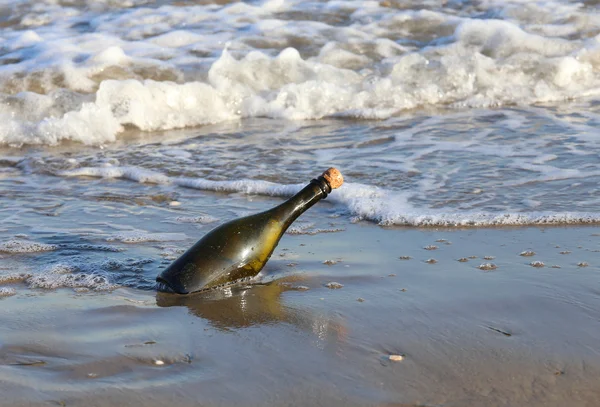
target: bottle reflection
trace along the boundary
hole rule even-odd
[[[315,344],[320,348],[345,341],[346,331],[338,317],[331,317],[312,311],[307,308],[295,308],[282,303],[282,294],[287,291],[298,291],[294,284],[283,282],[271,282],[269,284],[235,287],[183,296],[179,295],[159,292],[156,298],[159,307],[186,306],[192,314],[206,320],[214,327],[223,330],[237,329],[262,325],[291,324],[311,333],[315,336]]]

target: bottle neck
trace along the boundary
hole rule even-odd
[[[288,228],[291,224],[296,219],[304,212],[322,199],[326,198],[331,191],[331,188],[325,179],[321,176],[316,179],[311,180],[311,182],[295,195],[280,205],[273,209],[273,210],[283,222],[284,230]]]

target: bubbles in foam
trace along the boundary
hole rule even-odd
[[[133,258],[122,260],[110,259],[99,262],[83,262],[75,258],[68,261],[55,263],[45,267],[37,272],[18,276],[23,281],[31,288],[55,289],[60,288],[75,288],[80,292],[84,290],[103,291],[115,289],[121,284],[130,285],[132,279],[138,282],[142,280],[143,265],[153,262],[153,259]]]
[[[76,251],[81,250],[117,252],[123,251],[125,249],[107,245],[81,244],[48,244],[26,240],[23,240],[28,237],[24,235],[19,239],[13,239],[0,243],[0,252],[12,254],[30,253],[50,251],[63,250],[63,249]]]
[[[58,263],[60,264],[55,264],[49,267],[47,271],[46,270],[46,274],[72,274],[80,271],[79,267],[73,264]]]
[[[205,224],[212,223],[218,221],[218,220],[219,219],[209,215],[201,215],[197,216],[190,217],[186,216],[178,217],[176,219],[177,222],[186,223],[196,223]]]
[[[16,290],[14,288],[10,287],[0,287],[0,298],[2,297],[6,297],[15,295],[16,294]]]
[[[163,247],[161,252],[160,255],[161,256],[166,260],[174,260],[178,258],[179,256],[185,252],[185,249],[174,247]]]
[[[135,243],[154,242],[177,241],[184,240],[187,238],[185,234],[181,233],[157,233],[145,232],[133,231],[131,232],[123,232],[107,238],[108,241],[119,241],[123,243]]]
[[[61,244],[60,247],[64,247],[69,249],[80,250],[100,251],[113,252],[121,252],[126,249],[118,247],[107,245],[83,244]]]
[[[30,288],[35,288],[52,289],[68,287],[71,288],[86,288],[97,291],[102,291],[111,290],[117,287],[117,286],[110,283],[107,277],[95,274],[78,273],[74,274],[62,274],[51,272],[42,273],[34,275],[26,280],[26,282]]]
[[[286,233],[291,234],[302,234],[306,232],[309,229],[314,227],[314,223],[304,223],[296,222],[296,223],[292,225],[288,228]]]
[[[300,223],[296,222],[296,223],[292,225],[287,229],[286,233],[293,235],[315,235],[321,233],[330,233],[341,232],[346,229],[340,228],[316,228],[314,223]]]
[[[0,243],[0,252],[11,253],[30,253],[48,251],[52,251],[58,249],[58,245],[40,243],[38,242],[32,242],[24,240],[10,240],[5,242]]]
[[[19,283],[24,281],[33,275],[30,273],[23,272],[21,273],[13,273],[0,275],[0,284],[4,284]]]

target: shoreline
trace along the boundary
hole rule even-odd
[[[369,223],[347,224],[345,232],[284,236],[262,277],[269,283],[203,294],[179,296],[126,288],[105,292],[76,293],[69,289],[27,290],[15,284],[17,295],[1,298],[6,322],[0,329],[0,386],[4,399],[0,405],[46,405],[50,402],[94,406],[139,403],[146,405],[274,405],[385,406],[440,405],[481,406],[507,405],[550,406],[586,406],[600,399],[600,356],[595,343],[600,331],[600,291],[597,287],[600,261],[600,239],[589,227],[440,230],[378,227]],[[482,262],[495,262],[496,270],[484,271],[476,268]],[[519,256],[520,249],[536,251],[535,256]],[[387,359],[391,354],[405,355],[399,363]],[[529,265],[534,260],[544,261],[544,268]],[[335,281],[344,287],[332,289],[326,285]],[[478,255],[464,263],[456,259]],[[560,270],[550,267],[559,262]]]

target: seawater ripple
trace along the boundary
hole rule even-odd
[[[463,227],[476,226],[552,225],[581,224],[600,224],[600,213],[568,212],[488,213],[484,212],[417,209],[409,202],[410,193],[398,191],[391,191],[376,187],[357,183],[345,183],[342,189],[333,191],[328,200],[342,207],[356,220],[368,220],[377,222],[382,225]],[[281,197],[291,196],[299,191],[305,184],[283,185],[261,180],[216,181],[198,178],[173,177],[143,169],[128,167],[85,167],[58,172],[57,176],[68,177],[85,176],[107,178],[119,178],[142,183],[166,183],[182,187],[219,192],[234,192]]]
[[[0,187],[16,198],[0,210],[5,217],[0,225],[16,224],[30,213],[54,217],[71,208],[61,200],[62,192],[77,189],[78,198],[150,204],[171,199],[173,186],[234,193],[288,196],[317,169],[335,165],[348,175],[348,186],[330,199],[349,217],[388,225],[439,226],[596,223],[600,194],[599,94],[600,90],[600,14],[594,4],[552,0],[533,2],[489,0],[483,1],[300,1],[212,2],[84,1],[22,0],[15,2],[0,1],[0,12],[7,16],[0,37]],[[107,197],[68,174],[164,185],[147,196],[141,187],[135,198],[120,190]],[[20,202],[38,189],[45,191],[44,205]],[[42,176],[58,174],[56,187],[35,184]]]

